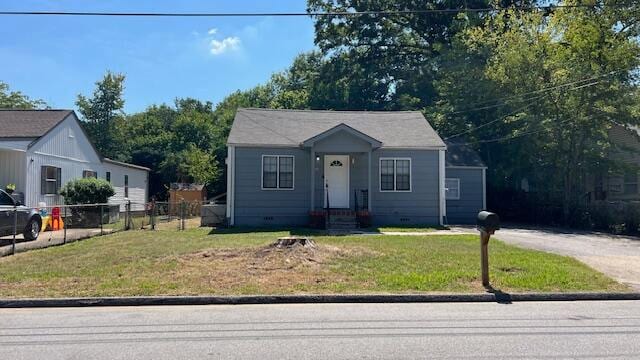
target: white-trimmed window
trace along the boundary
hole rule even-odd
[[[290,155],[262,155],[262,190],[275,190],[279,189],[284,190],[293,190],[294,186],[294,173],[295,165],[294,156]]]
[[[380,180],[380,192],[411,192],[411,158],[380,158],[379,170]]]
[[[458,178],[446,178],[445,181],[445,199],[452,200],[459,200],[460,198],[460,179]]]

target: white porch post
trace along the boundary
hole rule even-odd
[[[439,150],[439,214],[440,212],[439,221],[440,225],[444,225],[444,220],[446,216],[446,211],[445,188],[445,150]]]
[[[372,149],[369,149],[368,154],[368,190],[367,188],[368,193],[367,200],[368,200],[367,204],[367,208],[370,214],[372,210],[372,156]]]
[[[313,211],[315,208],[315,174],[316,154],[314,149],[313,151],[313,147],[310,152],[310,176],[311,174],[310,182],[311,186],[310,193],[311,198],[310,199],[310,211]]]

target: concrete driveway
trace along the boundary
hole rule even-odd
[[[610,276],[620,282],[628,285],[640,292],[640,238],[612,235],[600,233],[575,231],[550,228],[536,228],[506,227],[497,232],[495,237],[507,243],[523,247],[574,257],[595,269]],[[462,228],[467,230],[471,228]]]
[[[60,245],[112,232],[112,229],[103,229],[102,231],[98,228],[79,229],[76,228],[72,229],[67,229],[66,234],[64,230],[42,232],[37,240],[31,241],[24,240],[24,238],[22,234],[16,236],[16,253],[31,250],[44,248],[52,246]],[[4,237],[0,237],[0,257],[10,255],[12,251],[12,236],[8,236]]]

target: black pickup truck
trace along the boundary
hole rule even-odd
[[[42,219],[38,211],[35,209],[27,207],[21,204],[4,191],[0,189],[0,237],[13,235],[14,231],[15,213],[17,209],[17,229],[16,233],[23,233],[25,240],[35,240],[39,235],[42,223]]]

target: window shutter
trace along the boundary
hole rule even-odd
[[[46,193],[46,173],[47,167],[45,166],[41,166],[41,195],[47,194]]]
[[[61,168],[57,168],[56,181],[56,194],[59,194],[61,187]]]

